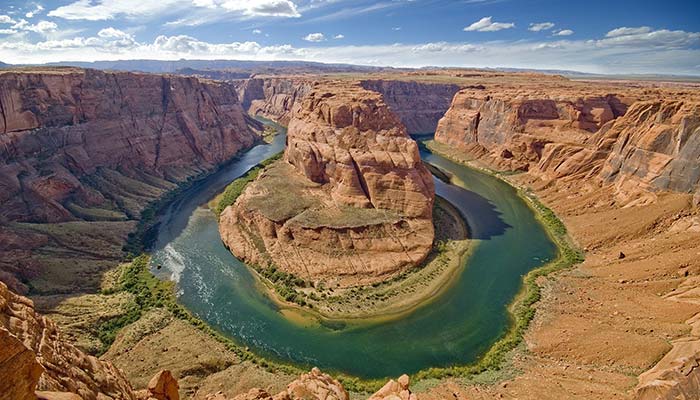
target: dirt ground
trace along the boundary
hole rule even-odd
[[[700,313],[700,304],[695,290],[700,269],[700,212],[691,206],[691,196],[679,194],[659,194],[646,205],[626,207],[616,202],[610,188],[587,187],[577,183],[549,185],[526,175],[509,178],[516,183],[533,188],[544,203],[551,207],[565,223],[571,236],[587,252],[584,263],[542,281],[544,299],[537,305],[538,311],[526,337],[526,349],[514,358],[513,367],[520,372],[512,379],[489,385],[467,384],[459,379],[447,380],[420,394],[419,399],[624,399],[632,397],[639,375],[652,367],[676,344],[699,339],[686,322]]]

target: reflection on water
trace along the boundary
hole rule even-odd
[[[249,168],[282,149],[285,137],[280,134],[272,145],[257,146],[196,190],[186,193],[169,211],[163,221],[153,257],[153,265],[163,264],[164,268],[153,272],[165,278],[178,278],[179,301],[195,314],[238,342],[266,356],[364,377],[385,377],[414,372],[429,367],[468,363],[475,360],[502,334],[509,324],[508,306],[521,286],[523,275],[554,257],[556,249],[528,207],[518,196],[514,189],[493,177],[451,162],[422,149],[422,158],[452,174],[456,185],[435,182],[437,193],[452,203],[467,219],[476,245],[466,267],[452,287],[428,304],[399,320],[366,325],[322,324],[304,326],[296,324],[283,316],[271,301],[256,288],[256,282],[248,268],[232,256],[221,243],[214,214],[204,208],[198,208],[235,177],[241,175]]]

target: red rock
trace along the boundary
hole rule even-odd
[[[177,381],[169,370],[162,370],[153,377],[148,383],[147,390],[151,398],[158,400],[179,400],[179,386]]]
[[[0,394],[3,399],[22,400],[33,400],[37,398],[34,393],[43,369],[37,361],[34,353],[28,348],[14,335],[4,328],[0,326]]]
[[[320,83],[301,102],[297,101],[288,131],[288,144],[283,162],[277,163],[247,187],[234,206],[226,209],[221,215],[219,227],[223,241],[235,255],[249,263],[263,267],[272,266],[307,280],[341,285],[368,284],[386,279],[423,261],[431,249],[433,239],[432,210],[434,191],[432,178],[420,159],[417,145],[407,134],[400,121],[389,110],[378,93],[365,90],[352,83],[327,83]]]
[[[102,194],[85,184],[84,178],[102,168],[113,169],[119,168],[124,174],[136,177],[138,172],[178,180],[210,169],[231,158],[240,150],[250,146],[257,138],[247,125],[248,119],[238,101],[235,86],[187,77],[71,69],[40,71],[0,72],[0,109],[4,110],[0,128],[0,219],[46,222],[68,221],[76,218],[64,205],[69,200],[88,206],[100,205],[104,200]]]

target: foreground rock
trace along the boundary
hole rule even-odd
[[[1,373],[8,375],[1,382],[14,382],[12,387],[19,392],[17,396],[30,396],[31,388],[48,392],[67,392],[77,394],[85,400],[91,400],[108,398],[117,399],[135,399],[134,394],[130,384],[119,370],[110,363],[85,354],[63,339],[56,325],[50,320],[36,313],[31,300],[10,292],[4,284],[0,282],[0,340],[7,344],[0,347],[0,360],[11,360],[13,367],[0,369]]]
[[[421,161],[416,143],[409,137],[400,121],[389,110],[378,93],[365,90],[355,84],[343,83],[319,83],[301,102],[297,102],[288,130],[288,143],[283,160],[270,168],[245,190],[234,206],[226,209],[221,215],[220,228],[222,239],[235,255],[249,263],[263,267],[272,266],[312,282],[323,282],[341,285],[365,284],[383,280],[422,262],[430,251],[434,235],[432,220],[434,189],[431,176]]]

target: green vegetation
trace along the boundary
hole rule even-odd
[[[212,211],[219,217],[226,207],[234,204],[237,198],[241,195],[247,184],[255,180],[262,171],[268,166],[282,157],[283,153],[281,152],[256,165],[243,175],[235,180],[225,188],[224,192],[218,197],[218,201]]]
[[[103,346],[103,352],[107,350],[114,341],[120,329],[136,321],[148,311],[155,308],[160,308],[169,311],[173,316],[190,324],[223,344],[242,361],[249,361],[264,368],[269,371],[276,371],[293,374],[298,374],[302,372],[300,368],[285,364],[272,362],[256,355],[215,330],[200,319],[194,316],[186,309],[178,303],[174,291],[175,283],[170,281],[163,281],[154,276],[149,269],[150,256],[144,253],[133,259],[129,264],[125,264],[121,272],[118,284],[112,289],[103,294],[111,294],[123,291],[129,293],[133,296],[133,300],[126,308],[127,312],[118,317],[106,321],[98,327],[98,334]]]
[[[249,361],[271,372],[298,374],[303,371],[300,367],[269,360],[256,355],[213,329],[203,321],[189,313],[185,308],[177,303],[174,293],[174,283],[160,280],[148,271],[149,256],[142,251],[155,222],[155,216],[183,190],[191,186],[196,179],[192,179],[182,186],[174,190],[142,211],[142,219],[136,232],[130,238],[125,250],[140,255],[123,268],[117,287],[110,292],[124,291],[133,295],[133,302],[127,306],[127,312],[120,316],[106,321],[99,326],[99,336],[105,351],[114,340],[118,331],[125,326],[136,321],[147,311],[154,308],[166,309],[174,316],[189,323],[223,344],[243,361]],[[537,200],[532,194],[520,191],[520,195],[527,200],[559,248],[559,258],[525,275],[523,289],[511,307],[512,321],[511,328],[489,350],[478,362],[467,365],[442,368],[432,368],[418,372],[413,378],[417,380],[455,376],[470,377],[501,370],[508,362],[508,354],[521,344],[528,325],[535,316],[535,304],[541,299],[541,289],[537,282],[538,278],[569,267],[583,260],[583,255],[569,240],[565,226],[552,211]],[[312,297],[295,289],[308,287],[309,283],[273,267],[257,268],[259,274],[272,284],[278,294],[288,301],[311,307],[307,300]],[[248,183],[254,180],[264,168],[280,158],[279,154],[259,164],[228,186],[216,204],[214,211],[218,216],[228,205],[232,205]],[[384,379],[369,380],[338,374],[338,378],[350,392],[373,392],[383,385]],[[435,250],[438,255],[445,251],[445,244],[439,241]],[[332,289],[326,289],[319,285],[316,291],[332,293]],[[391,281],[403,280],[407,277],[403,274]],[[361,289],[356,289],[355,294],[362,294]],[[374,288],[387,284],[382,282]]]

